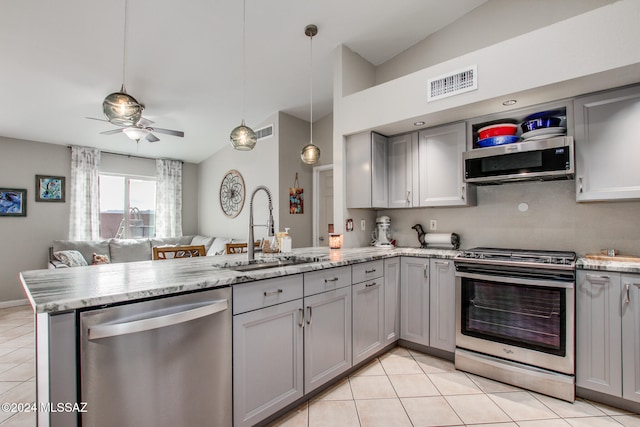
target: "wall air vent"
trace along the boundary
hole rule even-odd
[[[428,102],[459,94],[477,89],[477,65],[473,65],[461,70],[434,78],[428,80],[428,87],[427,100]]]
[[[268,138],[273,136],[273,125],[268,125],[268,126],[255,130],[256,135],[258,141],[264,139]]]

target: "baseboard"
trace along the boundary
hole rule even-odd
[[[17,306],[28,305],[29,303],[27,299],[23,299],[19,300],[5,301],[0,301],[0,309],[5,308],[13,307]]]

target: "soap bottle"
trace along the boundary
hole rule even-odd
[[[291,252],[292,248],[292,239],[289,233],[290,228],[285,227],[285,232],[283,236],[282,235],[282,240],[281,251],[284,252]]]

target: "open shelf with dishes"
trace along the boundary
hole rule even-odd
[[[542,104],[524,108],[509,110],[480,117],[467,121],[468,133],[467,150],[479,149],[523,142],[553,138],[560,136],[573,135],[572,122],[572,105],[570,99],[551,103]]]

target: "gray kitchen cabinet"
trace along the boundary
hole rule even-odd
[[[429,271],[429,258],[401,257],[401,288],[400,292],[401,296],[401,330],[400,335],[401,339],[428,346],[429,344]]]
[[[388,204],[387,161],[387,137],[374,132],[364,132],[347,137],[345,146],[346,158],[346,188],[347,208],[386,208]]]
[[[574,124],[576,163],[576,201],[592,201],[640,199],[640,170],[637,166],[637,160],[640,156],[640,146],[637,142],[640,131],[640,86],[632,87],[588,95],[574,100]]]
[[[234,305],[239,296],[236,288],[241,290],[241,299],[248,299],[257,303],[261,300],[269,300],[287,293],[284,288],[296,286],[301,290],[296,299],[272,305],[267,301],[262,308],[236,314],[233,318],[233,388],[234,426],[251,426],[302,397],[304,393],[303,385],[303,330],[302,275],[288,277],[234,286]],[[295,279],[284,283],[279,282],[290,278]]]
[[[352,311],[351,290],[348,286],[310,296],[305,296],[304,300],[305,314],[304,337],[305,385],[304,390],[307,394],[352,367],[352,354],[351,315]]]
[[[476,204],[476,190],[474,185],[469,185],[464,182],[462,156],[466,149],[466,128],[465,123],[456,123],[448,125],[437,127],[420,131],[418,144],[419,162],[419,206],[423,207],[444,206],[470,206]]]
[[[429,343],[431,347],[436,348],[453,353],[455,350],[455,328],[456,324],[455,313],[455,268],[452,260],[440,259],[430,259],[429,291],[430,295],[429,326],[430,325]]]
[[[352,293],[353,303],[353,361],[354,365],[368,358],[384,347],[384,311],[385,305],[384,290],[384,265],[382,261],[371,261],[354,266]],[[363,273],[358,275],[358,270]]]
[[[576,386],[640,403],[640,276],[613,272],[577,270],[576,323]]]
[[[389,138],[388,143],[388,166],[389,208],[400,208],[415,207],[419,206],[418,148],[418,132],[409,133]]]
[[[383,345],[385,346],[397,341],[400,337],[400,283],[401,278],[400,271],[400,257],[389,258],[384,260],[384,338]]]

